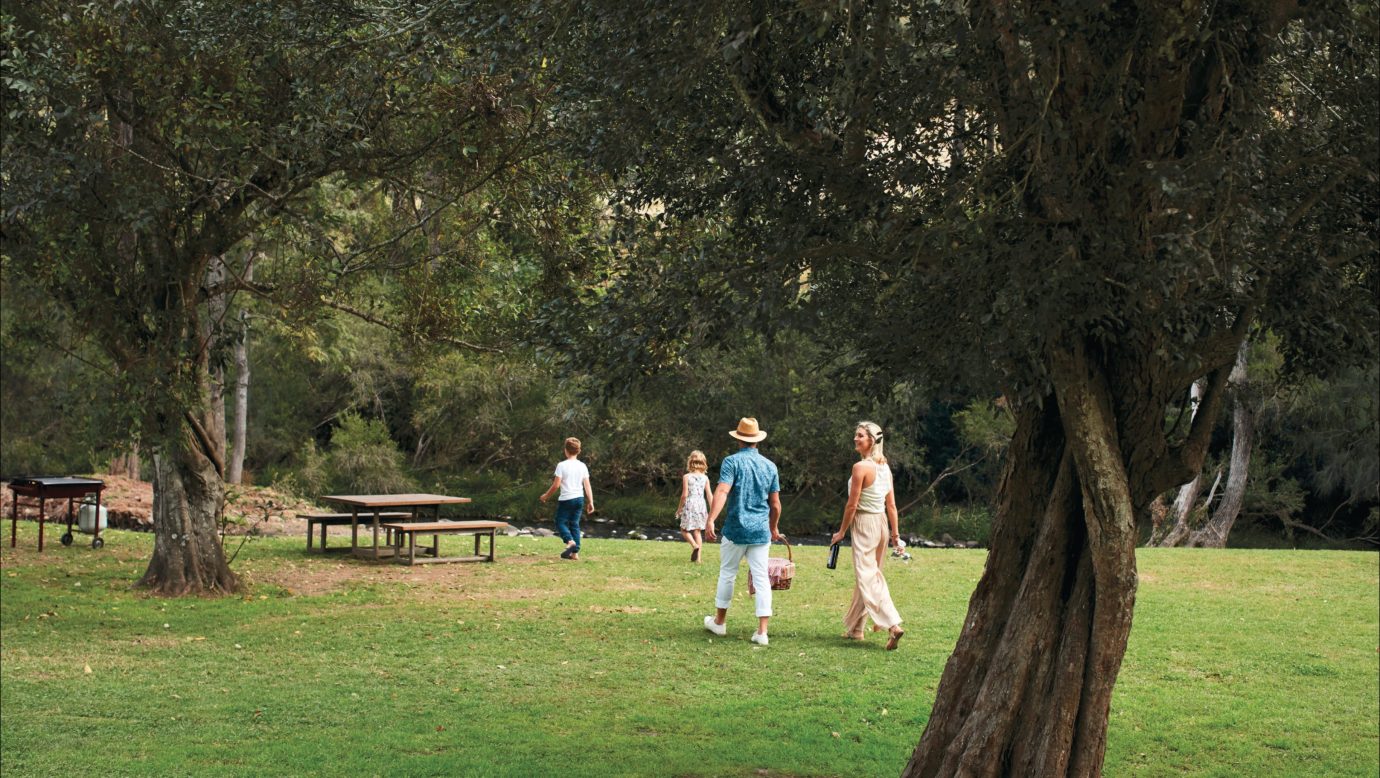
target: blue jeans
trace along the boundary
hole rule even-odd
[[[558,501],[555,519],[555,523],[557,531],[562,540],[569,542],[573,540],[576,553],[580,548],[581,533],[580,524],[586,499],[582,496],[576,498]]]

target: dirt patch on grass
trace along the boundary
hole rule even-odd
[[[549,594],[550,589],[528,588],[506,588],[494,575],[494,568],[486,563],[460,564],[435,564],[412,566],[377,564],[346,557],[339,559],[309,559],[268,570],[258,569],[246,570],[244,576],[252,586],[268,585],[280,587],[296,596],[315,596],[378,584],[402,585],[416,588],[414,600],[454,599],[472,586],[484,587],[482,592],[469,595],[470,599],[493,601],[533,599]],[[531,564],[531,560],[516,557],[499,563],[507,566]]]

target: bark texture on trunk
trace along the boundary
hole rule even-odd
[[[1136,588],[1136,511],[1108,388],[1077,350],[1059,359],[1055,395],[1021,409],[1000,487],[988,563],[972,599],[958,643],[945,669],[929,724],[903,776],[1099,775],[1104,756],[1111,695],[1129,635]]]
[[[201,450],[201,446],[193,431],[183,428],[154,451],[153,510],[155,546],[148,568],[138,584],[165,596],[178,596],[190,593],[231,593],[239,590],[238,580],[227,564],[218,535],[218,520],[223,498],[223,484],[214,462]]]
[[[159,439],[154,447],[153,514],[155,545],[150,564],[138,584],[165,596],[204,593],[232,593],[240,587],[225,558],[219,536],[219,525],[224,502],[224,439],[213,434],[217,407],[223,420],[223,403],[212,389],[207,348],[200,349],[192,367],[197,389],[179,417],[158,417]]]

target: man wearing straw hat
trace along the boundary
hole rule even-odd
[[[724,459],[720,465],[719,479],[706,525],[706,539],[715,540],[715,523],[721,512],[727,509],[720,547],[720,570],[715,602],[716,614],[704,618],[705,629],[719,636],[726,635],[725,619],[732,597],[739,565],[746,556],[755,591],[755,610],[759,627],[750,640],[758,645],[768,645],[768,622],[772,612],[772,597],[768,574],[768,551],[771,540],[786,540],[777,530],[781,513],[779,474],[776,465],[757,451],[757,444],[768,436],[760,429],[756,419],[748,417],[740,420],[736,429],[727,434],[743,443],[738,452]]]

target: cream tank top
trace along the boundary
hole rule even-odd
[[[866,513],[883,513],[885,509],[885,498],[892,489],[892,476],[888,464],[876,464],[876,476],[872,485],[862,488],[857,510]],[[849,489],[851,490],[851,476]]]

